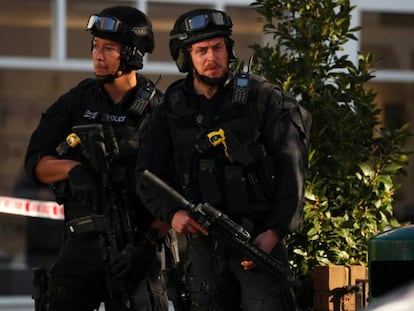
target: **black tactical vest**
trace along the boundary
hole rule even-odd
[[[219,110],[208,129],[201,125],[200,107],[195,98],[188,90],[185,80],[181,80],[175,83],[165,93],[166,108],[163,112],[167,115],[175,152],[174,157],[176,167],[179,173],[179,182],[187,191],[186,196],[195,201],[208,202],[232,215],[238,215],[245,214],[249,206],[259,204],[263,205],[258,209],[268,209],[271,196],[273,163],[271,159],[267,157],[266,151],[260,139],[260,134],[265,106],[272,96],[280,96],[280,109],[282,110],[283,97],[281,92],[261,77],[252,74],[251,79],[248,99],[246,104],[236,104],[232,102],[232,86],[225,86],[220,97]],[[207,134],[213,134],[221,130],[224,134],[226,146],[222,143],[215,146],[207,139]],[[216,139],[222,138],[219,134]]]
[[[140,116],[132,116],[128,114],[128,107],[134,99],[136,92],[132,92],[127,100],[123,103],[117,104],[110,106],[111,100],[103,95],[94,79],[88,79],[83,81],[75,88],[67,94],[67,100],[71,102],[69,114],[73,125],[102,124],[102,115],[106,113],[109,117],[109,126],[112,126],[114,135],[119,149],[119,157],[110,160],[111,185],[115,190],[126,192],[126,195],[130,201],[130,205],[135,207],[140,206],[140,202],[135,193],[135,166],[142,136],[146,128],[148,122],[149,116],[148,110],[158,103],[160,93],[157,93],[152,99],[146,111]],[[61,196],[65,200],[69,207],[65,212],[65,219],[68,220],[84,216],[91,210],[80,203],[74,201],[71,196],[66,182],[57,185],[57,196]],[[80,146],[70,151],[62,157],[73,159],[87,164],[87,160],[82,156]],[[138,74],[138,85],[144,85],[151,81]],[[113,146],[108,138],[109,137],[105,137],[106,150],[110,153]],[[71,128],[67,130],[71,133]]]

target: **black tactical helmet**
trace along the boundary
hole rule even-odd
[[[235,56],[233,50],[234,42],[231,38],[233,24],[231,18],[224,12],[211,9],[196,9],[185,13],[179,17],[176,21],[173,28],[170,32],[170,38],[169,43],[170,53],[176,64],[180,72],[189,72],[191,69],[191,64],[187,48],[189,44],[201,41],[206,39],[218,37],[225,37],[226,45],[229,55],[229,61],[235,60]]]
[[[136,8],[127,6],[114,6],[105,9],[98,14],[94,14],[89,17],[86,27],[86,31],[91,31],[92,35],[98,37],[122,43],[121,44],[121,59],[120,70],[126,72],[137,69],[143,68],[143,57],[146,52],[152,53],[154,46],[154,37],[152,29],[152,24],[145,14]]]

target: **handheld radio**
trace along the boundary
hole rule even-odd
[[[236,74],[236,76],[234,80],[234,84],[232,102],[238,104],[246,104],[248,95],[250,78],[249,77],[250,69],[253,57],[250,57],[248,65],[247,70],[246,72],[240,71]]]
[[[142,88],[139,91],[134,101],[131,106],[130,105],[129,112],[134,116],[138,116],[142,115],[143,112],[151,99],[154,95],[155,94],[156,86],[159,82],[163,76],[159,74],[159,76],[155,83],[149,82]]]

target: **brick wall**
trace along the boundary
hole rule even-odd
[[[352,266],[331,265],[327,266],[316,266],[313,273],[314,281],[313,285],[314,289],[314,305],[315,311],[351,311],[362,310],[362,306],[367,305],[368,293],[368,268],[363,266]]]

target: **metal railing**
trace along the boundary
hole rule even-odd
[[[3,311],[33,311],[34,309],[34,302],[31,297],[32,296],[0,296],[0,310]],[[169,311],[174,311],[174,308],[171,302],[169,304]],[[98,311],[105,311],[105,309],[102,304]]]
[[[0,296],[0,310],[5,311],[33,311],[34,309],[34,302],[30,296]]]

